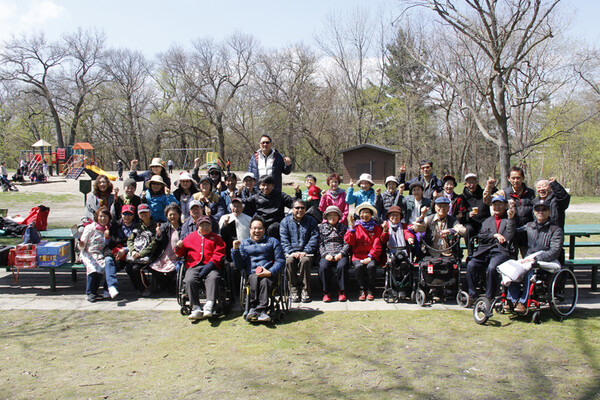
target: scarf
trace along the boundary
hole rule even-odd
[[[377,225],[375,221],[372,219],[367,222],[360,220],[357,221],[357,224],[361,225],[365,230],[369,231],[373,231],[375,226]]]
[[[334,191],[330,189],[329,192],[331,196],[334,201],[338,198],[336,197],[342,194],[345,194],[345,192],[343,189],[339,188]]]

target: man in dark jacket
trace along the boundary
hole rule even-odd
[[[279,239],[279,225],[285,214],[285,207],[292,208],[293,202],[293,198],[287,194],[282,192],[274,187],[274,177],[267,175],[259,178],[259,186],[260,192],[242,201],[247,206],[253,207],[256,211],[255,215],[261,216],[265,220],[266,226],[266,235]]]
[[[507,200],[501,196],[495,196],[492,200],[492,206],[494,215],[489,217],[484,221],[478,234],[479,246],[468,263],[467,266],[467,273],[468,293],[470,299],[475,299],[478,294],[476,290],[476,286],[479,281],[479,272],[487,267],[487,273],[485,295],[489,300],[495,296],[495,292],[499,282],[499,276],[496,267],[511,257],[508,248],[509,242],[513,239],[516,229],[514,215],[516,212],[514,208],[509,210],[507,219]]]
[[[536,182],[536,187],[537,195],[536,200],[540,199],[547,203],[550,208],[550,222],[559,226],[564,230],[565,222],[565,211],[569,206],[571,197],[564,187],[558,183],[554,177],[553,177],[548,180],[541,179]]]
[[[424,190],[423,197],[433,200],[437,197],[437,194],[443,191],[443,182],[433,174],[433,161],[425,159],[420,162],[421,175],[409,181],[405,186],[410,188],[411,184],[417,181],[421,182]],[[406,176],[405,172],[401,172],[398,178],[399,184],[404,184]],[[411,190],[410,194],[412,194]]]
[[[533,207],[536,220],[525,225],[528,247],[527,253],[525,258],[519,261],[523,264],[541,262],[556,262],[560,255],[563,244],[564,234],[562,228],[554,224],[550,220],[550,208],[544,200],[539,199],[533,203]],[[528,298],[528,284],[534,273],[534,268],[532,267],[523,278],[522,281],[524,287],[521,293],[521,282],[513,282],[508,286],[507,297],[514,303],[516,302],[515,312],[522,313],[527,311],[526,306]]]
[[[505,197],[510,203],[514,201],[516,208],[516,221],[518,230],[513,241],[523,256],[527,251],[527,237],[523,229],[518,229],[523,227],[528,223],[534,220],[533,215],[533,201],[535,197],[535,192],[524,183],[525,178],[523,169],[516,166],[510,167],[508,179],[511,185],[503,189],[496,191],[495,185],[496,181],[490,178],[484,191],[484,200],[486,204],[491,205],[491,199],[493,194]]]
[[[319,232],[317,220],[311,216],[306,214],[306,203],[299,199],[294,201],[292,214],[283,219],[280,228],[281,243],[286,259],[286,270],[289,278],[292,301],[297,302],[301,301],[299,294],[301,290],[301,300],[306,303],[311,301],[310,276],[310,272],[314,258],[318,249],[319,239]]]
[[[465,176],[465,187],[460,197],[458,215],[459,221],[465,226],[466,230],[465,240],[469,256],[473,254],[472,238],[476,236],[480,230],[482,224],[490,215],[489,206],[483,202],[483,190],[479,184],[477,175],[470,173]]]
[[[276,150],[272,149],[272,140],[268,135],[263,134],[260,139],[260,149],[255,152],[250,159],[248,167],[248,171],[254,173],[254,176],[261,177],[264,175],[272,176],[274,179],[274,188],[278,190],[282,190],[282,174],[288,175],[292,170],[292,163],[290,157],[284,157]]]

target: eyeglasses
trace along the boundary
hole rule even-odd
[[[266,145],[272,143],[269,141],[263,141],[259,143],[262,145]]]
[[[549,211],[551,211],[547,208],[534,208],[534,212],[538,212],[539,213]]]
[[[299,206],[301,207],[293,207],[293,209],[298,210],[303,210],[307,208],[305,207]]]
[[[134,214],[130,212],[126,212],[121,214],[124,216],[133,216]]]
[[[218,172],[210,172],[211,177],[212,176],[214,175],[217,176],[221,174]]]

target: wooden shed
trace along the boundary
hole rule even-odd
[[[343,155],[343,183],[349,183],[352,179],[355,183],[361,173],[367,173],[371,174],[374,181],[379,184],[383,184],[387,176],[396,175],[395,170],[396,163],[395,160],[396,155],[399,151],[381,146],[370,144],[363,144],[342,150],[341,149],[338,153]]]

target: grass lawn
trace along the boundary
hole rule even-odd
[[[570,319],[559,322],[546,313],[542,325],[500,316],[487,326],[477,326],[468,311],[440,311],[291,313],[283,324],[271,326],[250,326],[237,315],[218,321],[192,324],[175,312],[105,312],[3,311],[0,333],[3,339],[0,381],[0,398],[22,399],[37,398],[103,398],[107,399],[188,398],[284,399],[307,398],[339,399],[410,398],[416,399],[515,398],[548,399],[552,398],[597,399],[600,391],[600,312],[595,311],[576,311]]]

